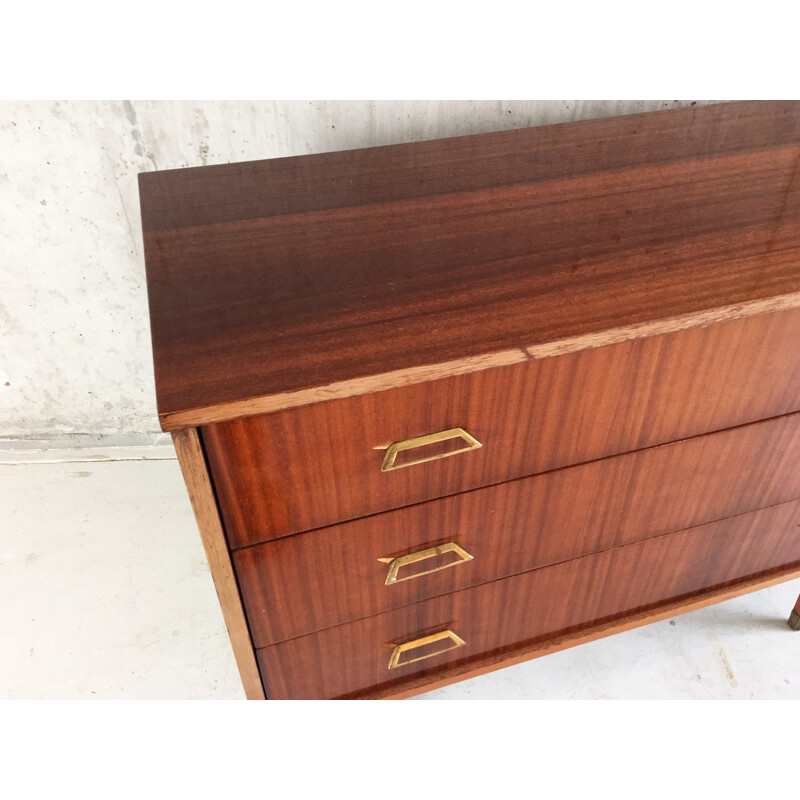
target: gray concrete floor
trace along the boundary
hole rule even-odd
[[[152,459],[0,464],[0,698],[236,699],[243,695],[213,586],[176,460]],[[418,699],[679,699],[800,698],[800,633],[790,631],[785,621],[800,589],[800,580],[792,582],[422,695]]]

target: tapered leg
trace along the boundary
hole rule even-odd
[[[794,608],[791,613],[788,622],[789,626],[794,630],[800,630],[800,598],[799,596]]]

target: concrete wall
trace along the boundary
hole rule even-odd
[[[390,101],[254,102],[111,101],[105,102],[0,102],[0,442],[0,446],[26,440],[28,446],[108,443],[133,445],[155,442],[159,429],[156,415],[136,175],[142,171],[294,155],[411,141],[677,107],[693,101]]]

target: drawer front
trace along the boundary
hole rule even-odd
[[[334,698],[382,690],[400,690],[405,682],[425,677],[433,680],[490,653],[502,657],[503,650],[552,639],[573,630],[752,575],[800,561],[800,500],[783,504],[548,567],[395,610],[258,650],[258,657],[269,699]]]
[[[231,547],[236,548],[434,498],[800,410],[800,308],[605,346],[376,393],[206,426],[202,433]],[[395,454],[395,469],[382,471],[390,444],[460,427],[484,446],[470,449],[463,437],[407,447]],[[448,447],[463,451],[433,460],[421,460],[446,453]]]
[[[589,463],[421,504],[236,551],[233,557],[256,648],[504,577],[800,497],[800,413]]]

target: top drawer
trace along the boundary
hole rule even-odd
[[[231,547],[236,548],[445,495],[800,410],[800,309],[790,309],[652,336],[365,395],[205,426],[202,433]],[[381,471],[388,446],[399,441],[460,427],[483,446],[452,453],[448,446],[464,447],[463,440],[428,443],[400,452],[395,463],[405,468]]]

